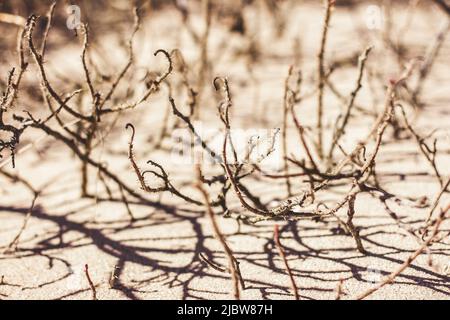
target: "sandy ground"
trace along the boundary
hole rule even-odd
[[[148,205],[130,202],[136,221],[130,222],[124,204],[80,199],[79,162],[59,143],[28,134],[23,145],[38,140],[30,150],[18,156],[16,170],[42,192],[15,254],[0,254],[0,277],[4,275],[4,283],[0,285],[0,299],[90,299],[91,294],[83,269],[88,265],[100,299],[232,299],[231,282],[228,276],[205,265],[198,256],[202,252],[217,263],[226,265],[226,259],[202,209],[184,204],[169,194],[149,197],[162,204]],[[302,299],[334,299],[338,281],[344,280],[344,299],[352,298],[374,285],[399,266],[420,245],[386,211],[382,203],[368,194],[357,198],[355,224],[361,228],[361,235],[368,254],[364,255],[356,251],[353,238],[340,234],[336,221],[317,222],[309,221],[281,223],[281,238]],[[282,112],[283,82],[293,58],[290,52],[293,39],[300,34],[303,54],[301,64],[307,79],[314,74],[322,10],[316,6],[306,5],[294,8],[286,38],[276,40],[270,33],[270,25],[264,25],[261,30],[262,37],[273,37],[264,47],[265,57],[253,70],[257,83],[252,81],[242,60],[226,53],[242,45],[242,39],[231,36],[215,67],[215,74],[228,76],[234,96],[233,120],[236,126],[271,129],[281,126]],[[242,293],[243,299],[292,299],[289,280],[273,240],[274,223],[267,222],[254,226],[239,224],[234,220],[219,217],[219,222],[240,265],[246,288]],[[195,196],[199,195],[187,186],[195,177],[191,165],[179,165],[166,153],[152,150],[149,140],[159,129],[167,103],[161,94],[142,108],[129,113],[119,121],[116,132],[109,136],[96,155],[138,191],[138,185],[126,157],[129,133],[122,130],[127,122],[133,122],[138,130],[136,153],[141,165],[148,159],[161,161],[180,188]],[[431,203],[440,188],[428,164],[411,141],[394,142],[389,134],[378,161],[379,181],[389,191],[404,197],[427,197]],[[434,267],[429,267],[427,254],[422,255],[393,283],[373,294],[372,299],[450,299],[450,241],[449,237],[432,247]],[[427,104],[414,123],[423,132],[439,129],[436,134],[441,152],[438,161],[443,174],[450,175],[449,87],[450,81],[448,59],[450,48],[450,37],[445,43],[430,80],[425,86]],[[388,76],[399,72],[384,61],[385,49],[377,46],[374,34],[363,35],[356,26],[364,21],[364,6],[352,12],[343,8],[337,9],[331,29],[329,58],[359,53],[367,44],[376,43],[370,66],[380,68]],[[147,22],[137,44],[141,63],[162,64],[148,53],[160,48],[180,47],[188,60],[197,53],[189,47],[189,35],[178,32],[177,27],[162,14],[154,17]],[[0,251],[12,240],[20,228],[33,196],[24,188],[0,177]],[[412,56],[423,54],[444,18],[438,11],[428,10],[416,13],[404,41],[413,48]],[[74,78],[79,77],[79,48],[76,43],[65,48],[52,50],[49,67]],[[266,202],[284,194],[284,182],[256,176],[248,180],[247,185]],[[413,227],[421,226],[430,208],[421,209],[388,201],[389,206],[403,222]],[[372,120],[368,118],[354,118],[343,145],[349,148],[366,132]],[[340,90],[347,94],[352,90],[357,71],[353,68],[339,71],[332,77]],[[304,125],[314,126],[314,99],[304,102],[300,108]],[[330,125],[340,110],[340,104],[328,92],[326,125]],[[373,101],[366,86],[356,101],[381,110],[383,88],[380,84],[380,101]],[[321,200],[332,203],[342,198],[349,186],[342,186],[321,194]],[[218,27],[211,34],[211,54],[216,55],[226,36]],[[211,128],[219,125],[214,106],[205,105],[202,118]],[[95,171],[91,171],[91,192],[105,195]],[[292,129],[289,134],[292,150],[298,149],[296,132]],[[113,271],[117,277],[113,290],[108,284]],[[305,184],[297,183],[294,187],[298,193]],[[444,195],[441,206],[449,202],[450,196]],[[312,89],[311,81],[306,81],[305,91]],[[448,232],[450,228],[448,221],[442,228]],[[403,14],[401,8],[398,13],[401,21]],[[64,70],[55,66],[66,65]],[[235,209],[240,208],[234,199]]]

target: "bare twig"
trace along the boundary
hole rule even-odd
[[[12,253],[16,252],[20,239],[27,226],[29,220],[33,212],[37,198],[38,198],[39,194],[38,192],[35,192],[34,199],[33,197],[32,203],[28,212],[24,219],[23,223],[18,233],[14,238],[9,244],[4,252],[7,253]]]
[[[346,224],[347,225],[350,232],[354,239],[355,239],[358,251],[364,254],[366,252],[363,245],[359,234],[359,230],[355,227],[353,223],[353,219],[355,214],[355,206],[356,194],[352,194],[354,195],[351,195],[348,201],[348,212],[347,214],[348,216]]]
[[[376,149],[377,153],[381,142],[380,138],[381,138],[391,119],[394,108],[397,88],[405,82],[411,75],[414,69],[416,61],[412,60],[397,79],[391,79],[387,90],[384,105],[384,110],[379,115],[373,124],[368,134],[354,149],[349,155],[334,168],[333,173],[335,174],[341,172],[341,170],[354,160],[361,152],[365,150],[368,142],[374,137],[378,140]],[[373,161],[367,163],[366,170],[373,165]]]
[[[46,27],[43,38],[41,49],[41,56],[44,57],[46,52],[47,43],[49,32],[51,27],[54,14],[57,2],[56,1],[52,3],[52,4],[47,15],[47,22]]]
[[[429,223],[431,220],[433,216],[433,214],[436,209],[437,208],[442,197],[447,191],[450,186],[450,177],[445,184],[444,184],[436,198],[433,203],[433,205],[432,205],[427,218],[426,223]]]
[[[447,4],[446,0],[433,0],[446,14],[450,16],[450,5],[448,4]]]
[[[1,12],[3,13],[0,13],[0,22],[8,24],[12,24],[17,26],[20,27],[24,27],[26,23],[26,19],[21,16],[5,13]]]
[[[202,261],[203,261],[209,266],[215,270],[220,272],[223,273],[231,273],[229,269],[228,268],[224,268],[221,266],[215,263],[209,259],[202,253],[199,254],[199,255]]]
[[[141,20],[138,8],[133,9],[134,17],[134,25],[131,37],[129,41],[128,46],[129,56],[128,61],[113,83],[110,89],[103,100],[99,106],[100,111],[106,103],[110,100],[116,90],[116,89],[132,65],[134,60],[133,47],[135,36],[139,30],[141,25]]]
[[[119,279],[119,278],[117,274],[119,269],[119,266],[114,266],[113,270],[110,275],[109,282],[108,280],[110,289],[114,289],[116,287],[116,283]]]
[[[381,282],[372,288],[361,294],[355,299],[362,300],[368,297],[374,293],[388,284],[393,283],[396,277],[397,277],[413,263],[416,258],[420,255],[435,241],[438,234],[440,230],[441,223],[446,219],[446,215],[448,208],[442,211],[440,217],[435,223],[432,232],[431,236],[425,241],[421,247],[417,249],[414,253],[410,255],[398,269],[394,271]]]
[[[286,181],[286,185],[288,196],[292,196],[292,186],[288,175],[289,171],[289,167],[287,158],[288,152],[287,132],[288,126],[288,112],[291,108],[292,102],[292,98],[291,91],[289,85],[289,81],[293,73],[293,65],[289,69],[288,77],[287,75],[285,82],[284,94],[283,117],[282,140],[283,151],[284,165],[284,170],[287,175],[285,181]]]
[[[129,202],[128,201],[122,186],[119,186],[120,193],[121,195],[122,201],[124,204],[127,211],[127,213],[131,221],[135,221],[135,218],[130,206]]]
[[[437,153],[437,139],[434,140],[432,147],[429,146],[425,141],[425,139],[420,136],[410,124],[403,106],[399,105],[399,107],[402,113],[406,127],[413,136],[419,146],[419,148],[422,153],[431,166],[435,173],[435,174],[442,188],[444,186],[444,182],[442,177],[437,167],[436,161]]]
[[[97,298],[97,294],[95,286],[91,279],[89,272],[89,268],[88,264],[85,264],[85,275],[92,293],[92,300],[98,300]]]
[[[279,236],[279,229],[278,225],[275,225],[274,230],[274,241],[278,249],[280,256],[282,259],[290,279],[292,289],[295,300],[299,300],[300,298],[298,293],[298,289],[293,274],[286,257],[285,251],[281,243]]]
[[[209,196],[204,187],[202,181],[202,175],[201,170],[199,165],[197,168],[197,183],[196,187],[201,193],[204,199],[204,204],[206,207],[206,211],[212,226],[215,238],[220,242],[228,259],[229,268],[232,276],[233,284],[234,296],[236,300],[240,300],[240,295],[239,284],[242,280],[242,276],[239,269],[239,263],[234,256],[232,251],[226,242],[225,238],[221,232],[217,222],[215,218],[215,215],[210,205],[210,201]]]
[[[319,157],[323,159],[323,104],[326,72],[325,67],[325,56],[329,27],[332,14],[335,2],[335,0],[325,0],[326,4],[326,11],[322,31],[322,35],[320,48],[318,56],[318,97],[317,130],[318,138],[317,145]]]
[[[335,300],[341,300],[344,293],[343,287],[344,283],[344,280],[342,279],[340,279],[337,286],[336,291],[336,296]]]
[[[74,117],[84,121],[93,122],[95,121],[95,117],[91,116],[86,116],[74,110],[68,106],[54,89],[50,83],[48,79],[46,71],[44,67],[44,63],[42,55],[38,52],[34,44],[33,33],[36,26],[37,19],[38,19],[35,15],[31,15],[27,22],[28,38],[28,43],[33,57],[39,69],[39,72],[42,80],[42,84],[54,100],[65,110]]]
[[[423,88],[424,83],[428,76],[431,72],[434,64],[443,46],[448,33],[450,29],[450,18],[448,18],[443,28],[439,32],[435,40],[432,44],[428,50],[423,63],[419,71],[419,77],[416,85],[412,93],[413,102],[420,105],[420,98]]]
[[[18,182],[25,186],[28,190],[30,190],[32,194],[37,194],[38,192],[29,181],[19,175],[20,174],[12,173],[8,172],[0,168],[0,175],[3,175],[14,183]]]
[[[319,172],[318,166],[315,161],[310,148],[306,140],[305,134],[305,130],[297,116],[295,112],[294,108],[291,108],[291,113],[298,131],[303,148],[306,153],[309,160],[315,171]]]
[[[359,71],[355,89],[351,92],[351,97],[348,103],[341,122],[336,129],[334,134],[333,139],[328,156],[329,161],[331,161],[333,157],[333,153],[335,148],[339,142],[340,138],[345,134],[345,129],[347,125],[357,96],[362,87],[362,81],[365,69],[365,65],[372,47],[368,47],[364,52],[359,58],[359,65],[358,69]]]

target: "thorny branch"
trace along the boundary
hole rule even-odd
[[[40,193],[36,192],[33,199],[29,210],[27,214],[24,219],[23,223],[19,231],[12,241],[8,244],[6,249],[4,252],[10,254],[8,253],[12,253],[16,252],[19,244],[20,239],[28,224],[28,222],[32,215],[35,205],[37,199]]]

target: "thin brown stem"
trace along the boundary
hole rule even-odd
[[[366,253],[359,234],[359,230],[355,227],[353,223],[353,219],[355,215],[355,206],[356,194],[352,194],[349,198],[348,203],[348,211],[347,216],[348,216],[346,224],[352,236],[355,240],[357,247],[358,251],[363,254]]]
[[[432,205],[427,218],[426,223],[429,223],[431,220],[433,216],[433,214],[438,206],[443,195],[446,193],[450,186],[450,177],[445,184],[444,184],[436,198],[433,203],[433,205]]]
[[[344,296],[344,288],[343,290],[344,280],[342,279],[340,279],[337,286],[336,291],[336,296],[335,300],[339,301],[340,299],[341,301],[343,294]]]
[[[85,275],[92,293],[92,300],[98,300],[97,296],[97,292],[94,284],[92,280],[91,279],[89,272],[89,268],[88,264],[85,264]]]
[[[326,46],[328,38],[328,33],[332,14],[335,2],[334,0],[325,0],[326,4],[326,10],[322,32],[321,43],[318,56],[318,98],[317,121],[317,133],[318,137],[317,144],[318,154],[320,158],[323,158],[323,109],[324,91],[326,80],[325,58]]]
[[[40,193],[36,192],[33,199],[30,207],[27,214],[24,219],[23,223],[19,231],[12,241],[9,243],[5,251],[5,253],[12,253],[16,252],[19,244],[20,239],[28,224],[28,222],[32,215],[35,205],[37,199]]]
[[[355,89],[351,92],[351,97],[347,105],[341,122],[336,129],[334,135],[333,139],[328,156],[328,160],[332,162],[333,154],[335,148],[339,142],[340,138],[345,134],[345,129],[347,125],[350,118],[353,107],[357,96],[362,87],[362,81],[364,73],[366,62],[368,58],[369,54],[373,47],[368,47],[359,58],[358,77],[356,83]]]
[[[440,216],[434,225],[431,236],[412,254],[408,257],[400,267],[394,271],[381,282],[365,292],[356,297],[357,300],[362,300],[368,297],[388,284],[393,283],[396,278],[413,263],[415,259],[425,251],[435,240],[440,230],[440,227],[442,223],[446,218],[447,209],[442,211]]]
[[[415,139],[418,145],[420,150],[432,168],[442,188],[444,185],[444,181],[437,167],[436,159],[437,155],[437,141],[435,139],[431,148],[425,141],[425,139],[420,136],[415,130],[409,122],[405,110],[400,104],[399,107],[402,113],[406,127]]]
[[[210,205],[210,201],[209,196],[203,185],[202,180],[202,176],[201,170],[199,165],[197,168],[197,183],[196,188],[200,191],[202,195],[204,200],[204,204],[206,208],[206,212],[210,221],[214,234],[215,238],[220,242],[227,257],[233,283],[233,290],[235,299],[238,300],[240,299],[240,292],[239,288],[240,280],[242,276],[239,269],[239,263],[234,256],[232,251],[228,245],[225,239],[215,218],[215,215]]]
[[[279,254],[282,259],[285,266],[285,268],[289,276],[292,290],[295,300],[300,300],[300,298],[298,292],[298,288],[296,284],[296,282],[291,269],[287,260],[284,248],[283,247],[280,240],[279,229],[278,225],[275,225],[274,230],[274,241],[278,249]]]

